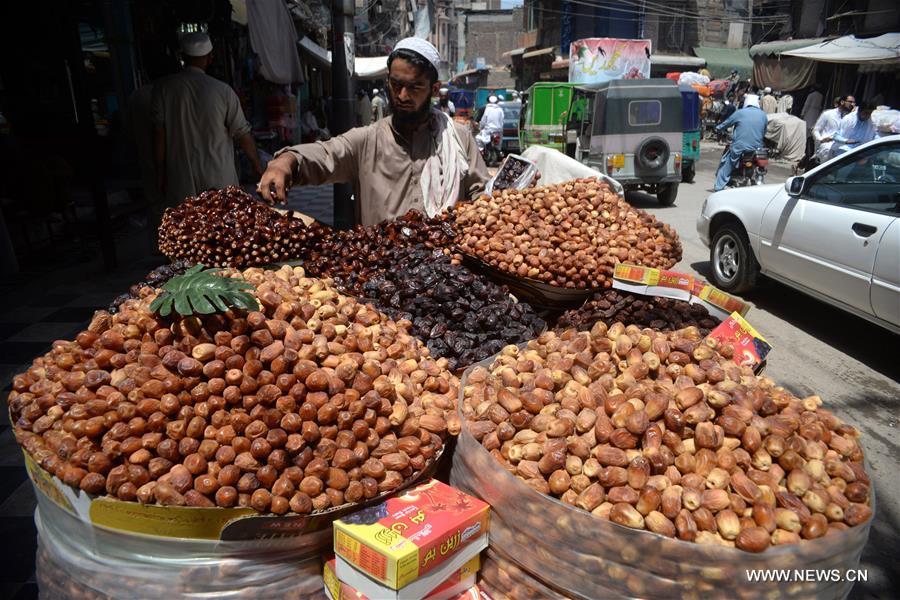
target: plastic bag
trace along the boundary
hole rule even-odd
[[[529,186],[534,178],[538,171],[534,161],[519,155],[513,154],[509,154],[505,158],[497,172],[485,185],[485,193],[490,195],[495,187],[499,190],[504,189],[523,189]],[[505,182],[504,179],[511,179],[511,182]],[[501,181],[504,184],[498,186]]]
[[[538,185],[551,185],[577,179],[595,177],[603,181],[609,185],[611,190],[620,196],[624,196],[624,189],[621,184],[609,176],[578,161],[555,149],[536,145],[528,147],[522,156],[534,162],[541,176]]]
[[[458,439],[451,472],[451,485],[487,501],[492,507],[490,548],[509,558],[511,564],[536,579],[549,583],[564,596],[586,599],[596,598],[602,589],[603,598],[672,597],[730,598],[791,597],[841,598],[848,594],[853,584],[849,581],[749,582],[748,571],[766,569],[843,570],[857,568],[874,516],[864,525],[801,544],[770,548],[762,553],[754,554],[723,546],[700,545],[618,525],[539,493],[504,469],[469,433],[465,425]],[[460,389],[464,390],[471,367],[465,374]],[[490,359],[479,364],[490,368]],[[871,508],[875,511],[874,495]]]
[[[321,563],[317,552],[323,544],[330,543],[331,529],[310,534],[303,547],[296,547],[297,540],[273,540],[261,547],[259,542],[227,542],[212,540],[161,538],[121,532],[92,525],[78,519],[41,494],[37,494],[39,505],[35,515],[39,545],[37,557],[36,576],[42,600],[80,598],[197,598],[214,597],[218,599],[261,598],[307,599],[324,596]]]
[[[893,109],[887,109],[885,110],[876,110],[872,112],[871,120],[879,133],[885,135],[900,133],[900,111]]]
[[[709,77],[700,74],[696,72],[682,72],[679,77],[677,83],[680,85],[690,85],[697,84],[703,86],[707,86],[710,82]]]

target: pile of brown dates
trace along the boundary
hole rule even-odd
[[[316,246],[326,230],[322,225],[315,223],[309,226],[291,214],[281,214],[235,186],[219,190],[208,190],[166,210],[159,229],[159,250],[172,261],[183,260],[191,263],[219,267],[230,266],[239,267],[256,266],[299,258],[307,248]]]

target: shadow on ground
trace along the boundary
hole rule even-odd
[[[814,337],[844,353],[893,380],[900,382],[900,363],[896,360],[900,337],[884,328],[813,298],[771,279],[761,278],[757,288],[742,295],[747,300]],[[710,265],[708,261],[691,263],[693,269],[707,279],[710,275]]]

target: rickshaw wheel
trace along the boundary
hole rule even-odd
[[[688,166],[682,169],[682,182],[687,183],[693,183],[695,176],[695,166],[693,162]]]
[[[669,206],[673,205],[676,199],[678,188],[678,183],[670,183],[666,184],[660,184],[657,194],[658,203],[662,206]]]

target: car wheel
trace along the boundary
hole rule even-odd
[[[718,287],[727,292],[738,293],[754,288],[759,272],[759,266],[752,251],[747,234],[741,225],[735,222],[728,222],[717,229],[713,235],[710,253],[710,259],[713,283]]]
[[[669,206],[673,205],[676,199],[678,187],[678,183],[670,183],[666,184],[660,184],[657,194],[658,203],[662,206]]]

